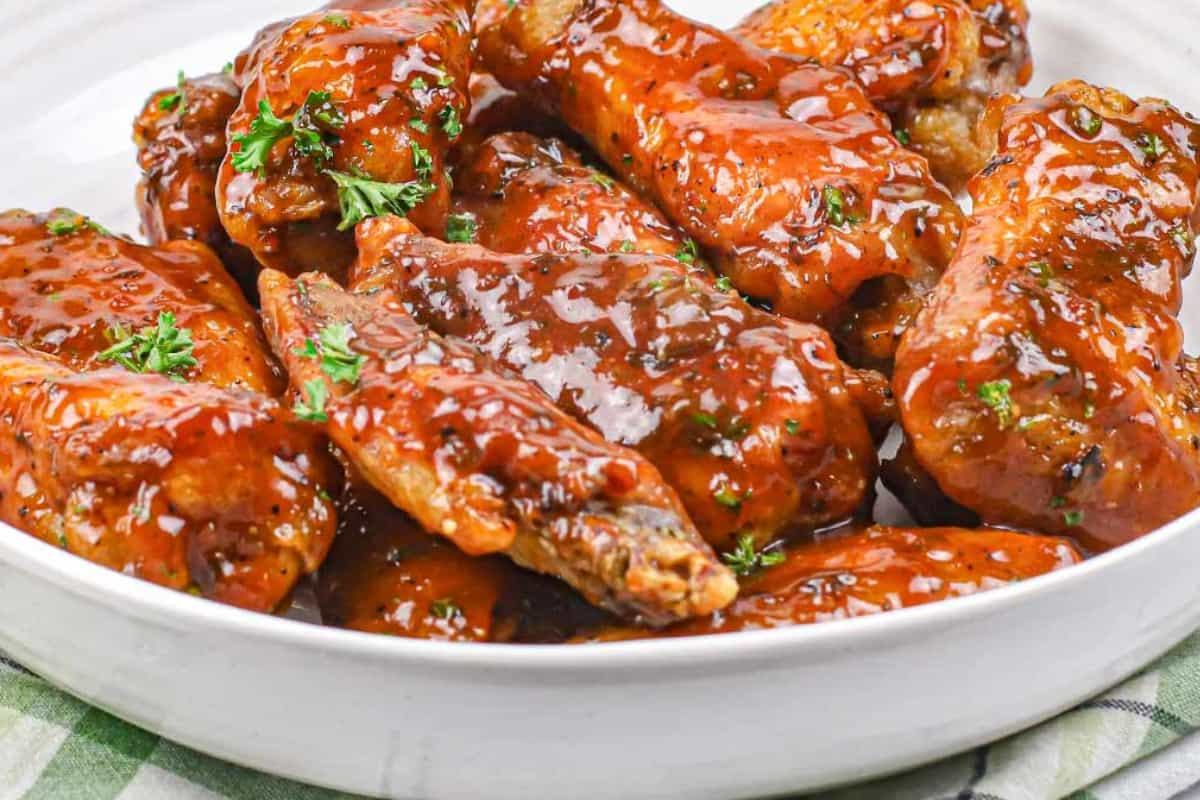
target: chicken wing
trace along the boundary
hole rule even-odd
[[[275,401],[257,394],[199,383],[179,383],[159,374],[135,374],[118,367],[80,373],[55,357],[27,350],[0,338],[0,410],[8,432],[0,441],[0,519],[39,538],[116,571],[253,610],[269,611],[283,599],[300,576],[318,567],[333,537],[334,513],[325,488],[334,477],[320,453],[318,435],[295,423]]]
[[[153,93],[134,123],[134,139],[142,172],[137,188],[137,203],[142,222],[142,231],[151,244],[160,245],[172,240],[195,240],[209,245],[219,256],[249,298],[256,295],[257,262],[248,250],[232,243],[221,224],[216,201],[217,172],[227,151],[226,126],[240,99],[240,91],[228,73],[221,73],[188,79],[181,74],[176,86]]]
[[[976,208],[952,266],[901,347],[894,377],[904,426],[919,461],[951,499],[980,514],[986,523],[1068,533],[1096,550],[1118,545],[1165,523],[1200,504],[1200,402],[1194,361],[1182,355],[1181,281],[1193,262],[1200,175],[1200,124],[1156,98],[1136,102],[1115,91],[1071,82],[1054,87],[1043,99],[1000,98],[985,119],[999,143],[995,157],[970,186]]]
[[[188,331],[187,348],[194,363],[182,363],[171,371],[178,378],[278,395],[285,384],[260,332],[255,313],[212,251],[196,241],[173,241],[161,247],[146,247],[112,234],[76,211],[60,209],[44,215],[14,210],[0,214],[0,335],[60,358],[73,370],[89,370],[121,362],[120,344],[158,325],[164,313],[170,315],[177,329]]]
[[[367,215],[410,212],[423,229],[442,234],[450,196],[443,166],[452,142],[460,134],[468,103],[467,87],[470,40],[470,0],[398,0],[387,3],[344,4],[266,28],[236,63],[235,77],[243,89],[241,101],[229,122],[230,150],[219,172],[218,199],[221,220],[234,241],[252,250],[261,263],[293,274],[317,268],[339,278],[353,257],[353,238],[348,229]]]
[[[487,139],[477,149],[472,159],[456,171],[450,241],[474,241],[492,250],[509,253],[596,252],[636,252],[654,253],[695,261],[694,246],[653,207],[607,175],[584,165],[578,153],[558,139],[541,139],[529,133],[501,133]]]
[[[881,613],[986,591],[1077,564],[1083,558],[1068,540],[999,530],[947,528],[914,529],[875,526],[843,532],[821,540],[757,554],[746,553],[738,565],[744,577],[740,599],[723,611],[653,632],[631,626],[609,626],[580,637],[576,641],[608,641],[634,638],[712,634],[811,624]]]
[[[333,547],[320,572],[318,595],[325,624],[403,637],[455,641],[515,642],[561,642],[580,629],[613,622],[608,615],[590,605],[559,581],[520,569],[503,556],[469,557],[444,538],[428,536],[414,521],[373,490],[356,487],[339,503],[339,530]]]
[[[863,85],[872,101],[892,116],[901,139],[929,159],[934,175],[958,192],[969,177],[983,167],[990,154],[990,143],[976,136],[976,124],[991,94],[1013,92],[1028,81],[1033,72],[1026,32],[1028,12],[1022,0],[774,0],[746,17],[733,31],[763,48],[818,59],[822,64],[847,66]]]
[[[293,282],[278,272],[264,271],[259,282],[269,334],[302,397],[307,416],[327,423],[328,433],[368,482],[430,530],[445,536],[470,555],[506,552],[517,564],[562,578],[595,604],[655,625],[703,614],[728,604],[736,593],[736,581],[699,536],[656,470],[632,451],[612,445],[562,414],[539,390],[494,368],[479,352],[462,344],[444,340],[416,325],[386,291],[369,295],[348,295],[329,280],[310,275]]]
[[[827,335],[817,327],[776,318],[692,275],[688,267],[672,258],[621,254],[500,255],[477,246],[447,244],[419,235],[405,219],[379,218],[359,226],[359,258],[351,277],[356,291],[394,290],[418,320],[443,334],[470,341],[541,388],[567,412],[601,432],[607,440],[639,449],[674,487],[706,540],[726,550],[740,532],[762,543],[791,530],[808,531],[847,519],[859,508],[873,485],[876,456],[864,418],[844,385],[843,368]]]
[[[762,51],[735,37],[681,17],[654,0],[533,0],[515,6],[479,36],[478,50],[486,65],[504,84],[523,93],[579,131],[615,173],[652,200],[699,245],[715,266],[743,293],[787,315],[834,329],[857,361],[886,363],[917,299],[932,287],[949,259],[959,229],[960,214],[948,192],[931,178],[926,160],[902,147],[891,135],[889,121],[871,103],[851,75],[801,59]],[[859,290],[869,293],[869,313],[855,315]]]

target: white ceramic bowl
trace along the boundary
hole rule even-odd
[[[0,531],[0,646],[43,675],[107,710],[168,737],[235,762],[330,787],[391,797],[474,798],[719,798],[765,796],[863,779],[972,747],[1045,718],[1126,677],[1200,625],[1200,516],[1193,514],[1152,535],[1080,566],[990,593],[885,615],[811,627],[705,638],[568,648],[441,644],[364,635],[246,613],[145,584],[91,565],[9,529]],[[306,2],[210,0],[198,2],[0,0],[0,66],[6,79],[0,94],[6,114],[0,149],[6,155],[0,205],[42,209],[65,203],[94,215],[110,226],[133,231],[132,188],[136,177],[128,124],[144,96],[183,68],[195,72],[224,64],[261,22],[306,9]],[[1185,107],[1200,110],[1191,41],[1200,29],[1200,7],[1171,0],[1034,0],[1038,85],[1077,75],[1139,93],[1167,95]],[[723,24],[748,10],[731,4],[678,0],[679,8]]]

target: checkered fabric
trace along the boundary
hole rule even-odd
[[[1200,632],[1140,674],[1112,690],[1037,727],[991,745],[897,777],[822,795],[821,800],[1164,800],[1200,781],[1200,734],[1188,736],[1200,726]],[[344,800],[353,796],[301,785],[213,759],[121,721],[58,690],[17,665],[0,658],[0,800]]]

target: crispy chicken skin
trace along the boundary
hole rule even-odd
[[[470,43],[470,0],[411,0],[405,2],[344,4],[266,28],[236,63],[235,78],[243,89],[241,101],[229,122],[230,151],[220,169],[217,198],[222,222],[234,241],[252,250],[262,264],[293,274],[319,269],[338,278],[353,258],[353,235],[342,224],[338,187],[329,171],[390,184],[410,183],[422,198],[410,212],[416,224],[436,235],[443,233],[450,192],[444,173],[446,156],[468,110],[468,67]],[[278,119],[291,121],[308,134],[302,139],[284,135],[270,150],[261,169],[238,170],[245,142],[264,102]]]
[[[221,224],[216,202],[217,173],[227,149],[226,125],[238,104],[241,92],[228,74],[220,73],[180,81],[177,86],[155,92],[148,100],[134,124],[134,139],[142,172],[136,195],[144,235],[151,244],[160,245],[172,240],[194,240],[209,245],[219,256],[244,291],[251,296],[256,292],[257,263],[249,251],[232,243]]]
[[[741,597],[731,606],[714,614],[653,632],[630,626],[606,626],[575,641],[608,641],[633,638],[686,636],[765,629],[823,622],[881,613],[989,590],[1073,565],[1083,560],[1074,546],[1064,539],[988,529],[935,528],[915,529],[874,526],[865,529],[845,531],[818,541],[798,544],[776,553],[783,563],[764,569],[760,567],[742,581]]]
[[[695,260],[685,236],[666,220],[658,210],[607,175],[585,165],[577,152],[558,139],[541,139],[525,132],[495,134],[480,145],[474,157],[456,171],[453,207],[456,218],[473,222],[476,242],[492,250],[509,253],[592,252],[644,252]]]
[[[845,66],[855,74],[875,104],[890,114],[909,139],[910,146],[928,158],[935,175],[957,192],[988,160],[990,143],[976,135],[976,123],[991,94],[1011,92],[1028,82],[1033,70],[1025,31],[1029,15],[1022,0],[775,0],[749,15],[733,32],[766,49],[814,58],[824,64]]]
[[[278,395],[285,389],[281,372],[269,353],[254,312],[213,252],[199,242],[177,241],[150,248],[109,233],[74,211],[59,209],[42,215],[19,210],[0,213],[0,335],[60,358],[73,370],[88,370],[112,365],[99,356],[114,344],[114,331],[132,332],[155,325],[161,312],[174,314],[178,327],[190,330],[197,364],[181,372],[184,379]]]
[[[715,266],[742,292],[786,315],[834,328],[859,360],[888,361],[908,312],[891,313],[911,295],[922,296],[933,286],[950,257],[961,217],[949,194],[930,177],[926,160],[899,145],[890,132],[890,123],[847,72],[823,67],[804,59],[762,51],[735,37],[676,15],[656,0],[535,0],[517,5],[479,36],[478,50],[485,65],[508,87],[521,91],[582,134],[614,172],[651,200],[697,241]],[[870,318],[852,319],[857,291],[886,276],[897,282],[872,301]]]
[[[420,235],[404,219],[372,219],[359,227],[359,258],[351,278],[356,291],[394,290],[418,320],[445,335],[466,339],[537,386],[575,418],[585,421],[610,441],[639,449],[674,487],[703,536],[717,548],[728,549],[740,534],[764,543],[785,532],[806,531],[843,521],[856,513],[873,485],[876,457],[864,417],[845,386],[843,368],[826,333],[814,326],[781,319],[753,308],[732,292],[718,289],[673,258],[621,254],[501,255],[478,246],[446,244]]]
[[[339,527],[334,546],[320,571],[317,592],[325,624],[402,637],[454,641],[501,642],[560,642],[584,627],[614,622],[608,614],[590,605],[563,583],[519,568],[502,556],[469,557],[444,538],[429,536],[414,521],[373,490],[355,486],[339,503]]]
[[[1066,533],[1097,550],[1118,545],[1174,519],[1200,503],[1200,402],[1194,361],[1182,355],[1181,282],[1193,262],[1200,150],[1200,124],[1158,99],[1134,101],[1117,92],[1072,81],[1055,87],[1042,99],[999,98],[985,120],[1000,143],[991,162],[970,185],[976,208],[954,262],[898,353],[895,380],[903,424],[919,461],[951,499],[980,514],[986,523]]]
[[[443,339],[415,324],[388,292],[352,295],[314,274],[292,281],[276,271],[264,271],[259,282],[269,334],[295,385],[311,395],[314,381],[329,391],[327,432],[369,483],[431,531],[442,534],[469,555],[506,552],[517,564],[562,578],[595,604],[653,625],[704,614],[728,604],[736,593],[736,581],[692,527],[677,499],[654,468],[634,452],[611,444],[566,416],[534,387],[497,369],[480,353],[467,345]],[[303,350],[330,325],[350,325],[350,347],[363,358],[360,378],[352,385],[334,381]]]
[[[318,451],[318,438],[266,396],[201,383],[178,383],[158,374],[135,374],[116,367],[81,373],[54,357],[28,350],[0,338],[0,411],[8,434],[0,439],[0,519],[65,550],[126,574],[252,610],[269,611],[285,597],[300,576],[318,567],[332,539],[335,519],[324,488],[333,477]]]

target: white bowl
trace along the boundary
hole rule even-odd
[[[79,560],[10,529],[0,530],[0,647],[47,678],[130,722],[231,761],[321,785],[390,797],[477,798],[729,798],[793,792],[868,778],[972,747],[1037,722],[1124,678],[1200,626],[1200,515],[1192,514],[1151,535],[1077,567],[989,593],[874,617],[801,628],[692,639],[574,647],[441,644],[346,632],[242,612],[136,581]],[[132,190],[136,175],[128,124],[144,96],[182,69],[197,71],[218,67],[243,45],[259,23],[308,8],[304,2],[210,0],[191,2],[0,0],[0,64],[7,79],[0,94],[9,113],[0,141],[7,156],[0,205],[43,209],[64,203],[86,211],[111,226],[133,231]],[[1077,75],[1140,94],[1162,94],[1200,110],[1200,86],[1175,82],[1194,71],[1189,39],[1200,29],[1200,9],[1168,0],[1146,0],[1130,7],[1112,0],[1033,0],[1039,85]],[[745,9],[679,0],[678,7],[719,23],[731,22]]]

